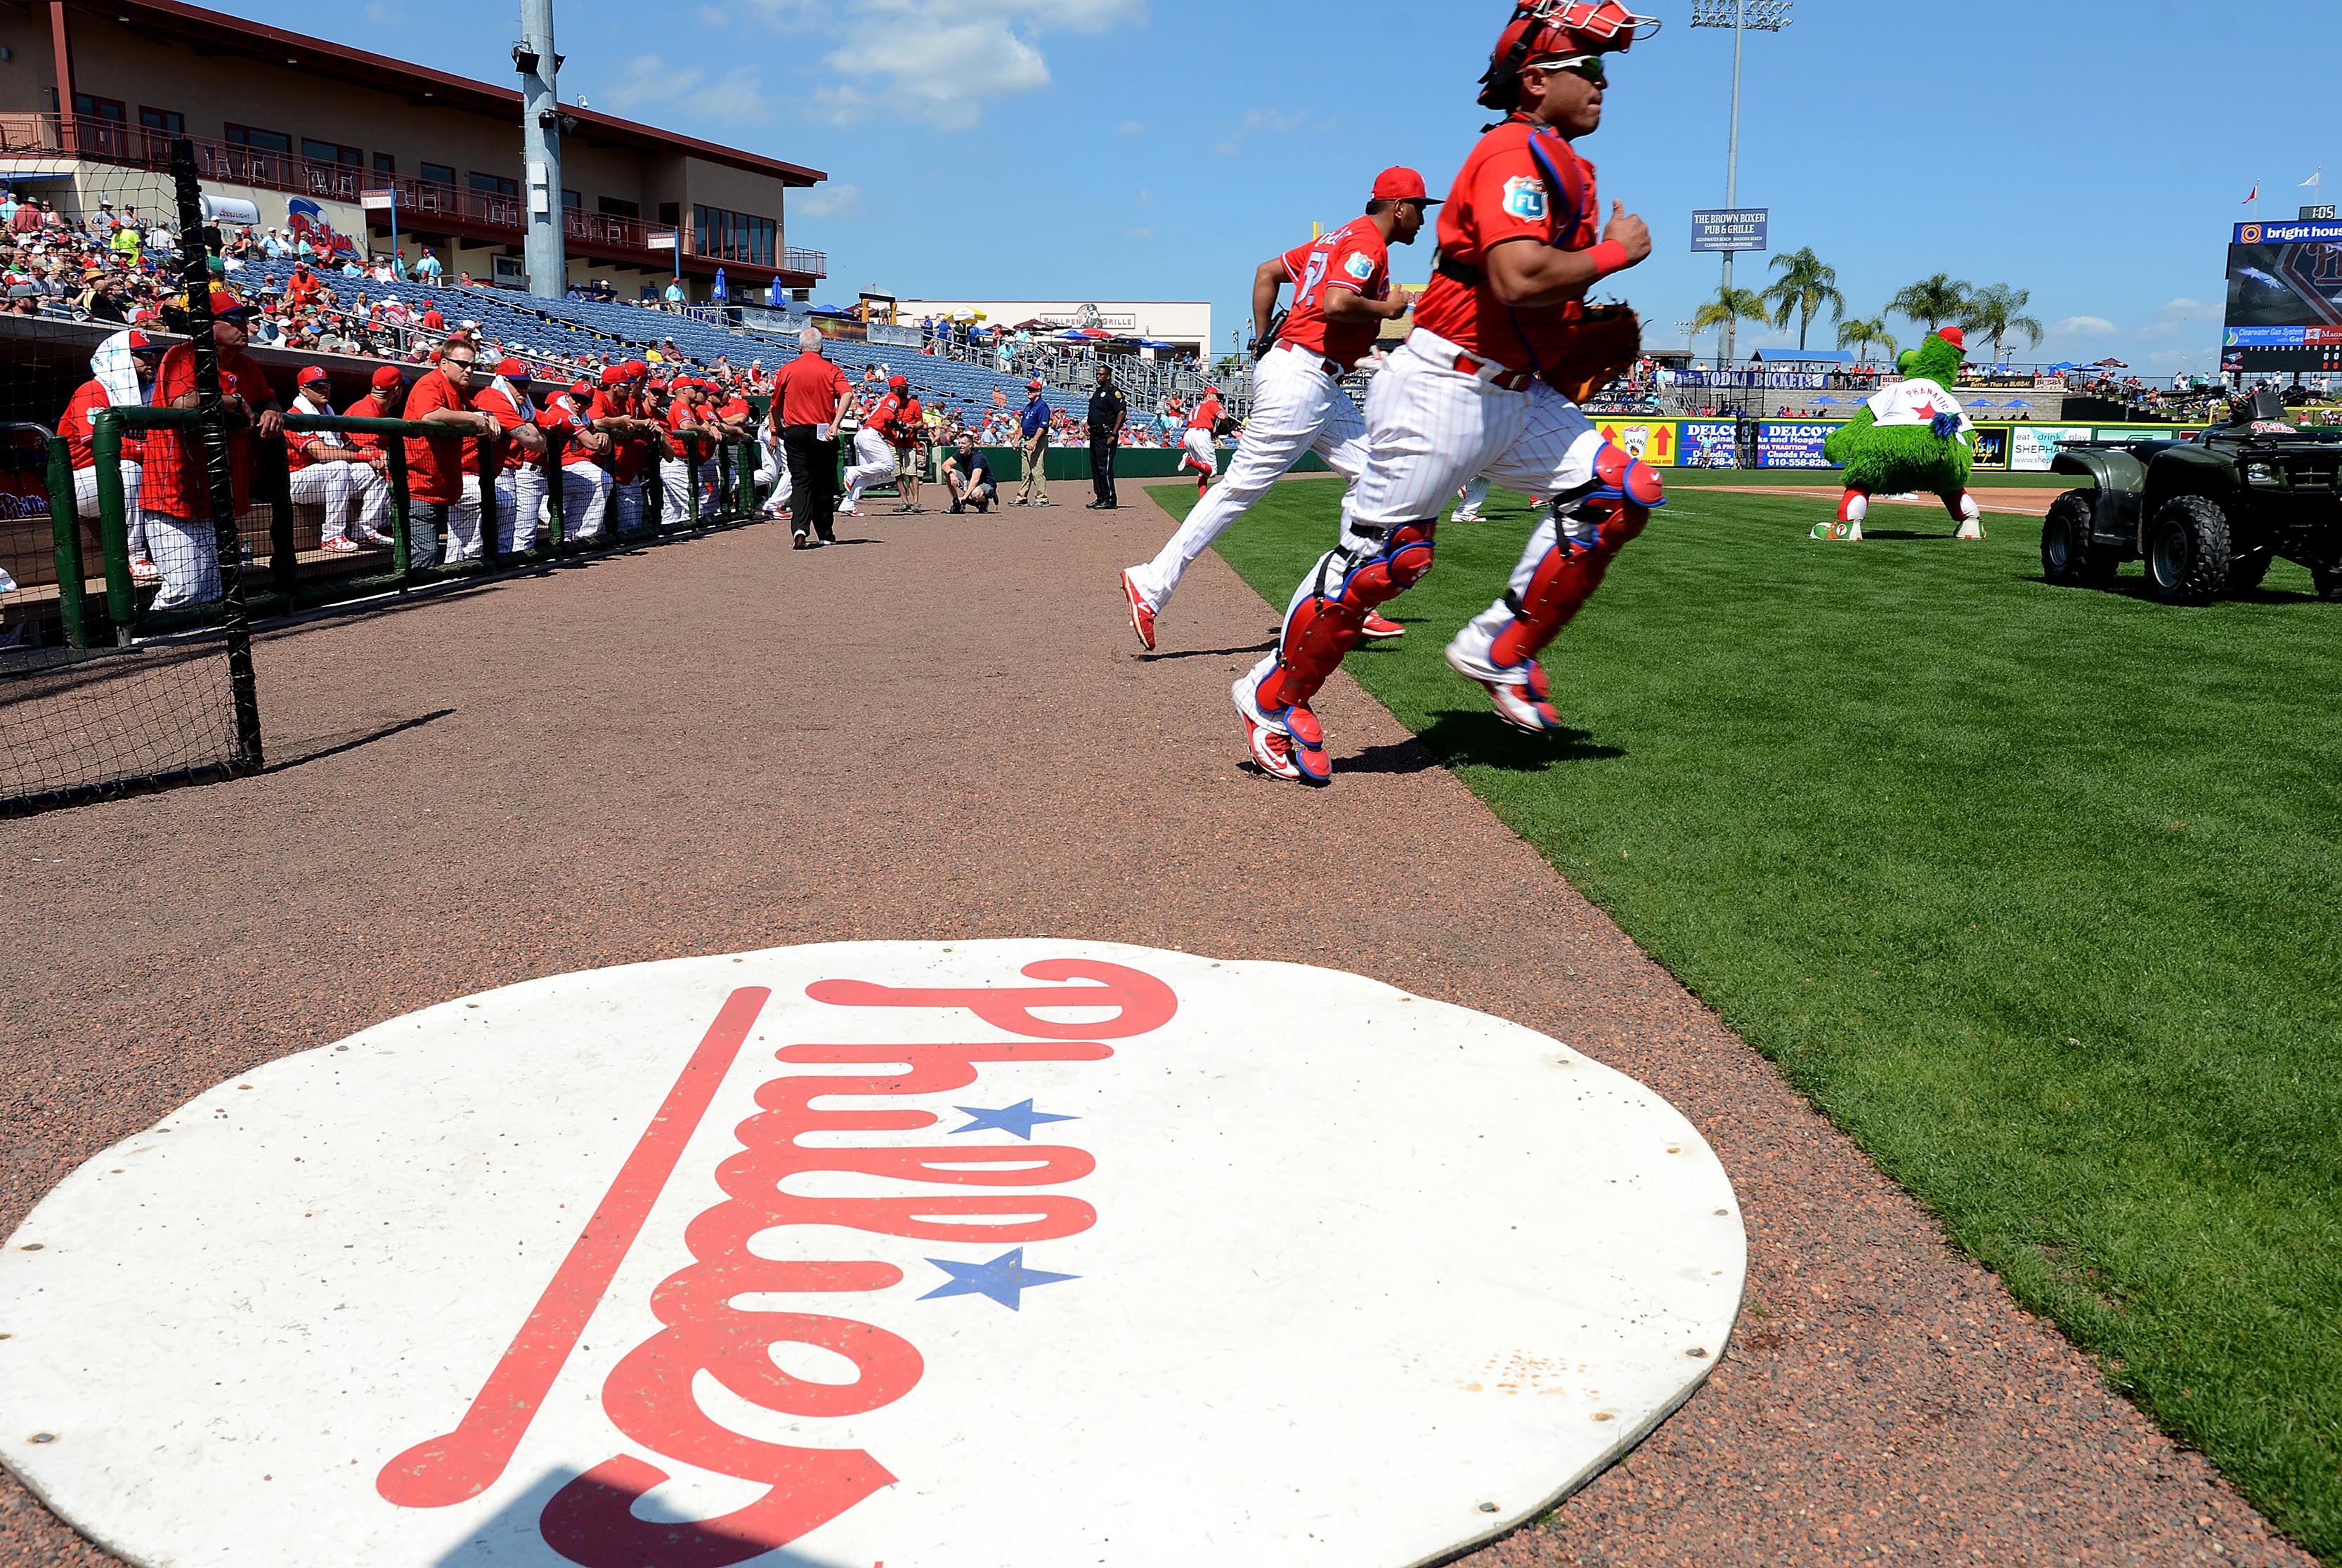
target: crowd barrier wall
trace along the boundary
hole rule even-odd
[[[1751,419],[1754,463],[1741,461],[1738,424],[1735,420],[1591,415],[1602,436],[1656,468],[1767,468],[1826,470],[1837,467],[1821,454],[1825,442],[1846,420]],[[2204,426],[2035,423],[1977,422],[1974,467],[1980,473],[2048,473],[2061,440],[2174,441],[2197,434]]]

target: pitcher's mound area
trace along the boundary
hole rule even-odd
[[[588,1568],[715,1568],[787,1547],[778,1563],[1406,1568],[1524,1522],[1608,1463],[1687,1396],[1723,1352],[1741,1296],[1746,1243],[1732,1186],[1691,1124],[1643,1085],[1526,1028],[1341,972],[1092,943],[993,941],[810,945],[559,975],[433,1007],[238,1075],[85,1164],[35,1209],[0,1256],[0,1431],[40,1434],[8,1460],[57,1513],[136,1563],[311,1561],[317,1542],[369,1568],[575,1563]]]

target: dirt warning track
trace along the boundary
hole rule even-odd
[[[0,1062],[0,1233],[87,1156],[243,1070],[404,1012],[535,975],[816,940],[1069,935],[1343,968],[1540,1029],[1651,1084],[1698,1124],[1736,1185],[1750,1240],[1746,1306],[1729,1352],[1702,1391],[1636,1453],[1536,1527],[1479,1553],[1483,1565],[1922,1562],[2305,1563],[2196,1456],[2162,1439],[2053,1329],[2028,1317],[1756,1055],[1639,952],[1346,678],[1321,699],[1341,749],[1337,788],[1306,794],[1249,772],[1226,688],[1267,644],[1276,614],[1214,558],[1191,574],[1154,658],[1141,656],[1123,620],[1116,571],[1155,548],[1170,524],[1137,494],[1121,512],[845,520],[853,544],[794,554],[779,529],[750,529],[269,634],[255,651],[277,770],[257,778],[0,824],[15,893]],[[0,1565],[104,1563],[12,1482],[0,1481]]]

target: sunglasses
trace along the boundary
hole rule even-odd
[[[475,361],[470,357],[461,358],[443,356],[441,362],[443,365],[458,368],[468,369],[474,366]]]
[[[1606,69],[1603,57],[1598,54],[1535,62],[1530,68],[1576,75],[1597,86],[1607,85]]]

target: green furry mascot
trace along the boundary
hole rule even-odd
[[[1973,470],[1973,425],[1952,392],[1965,357],[1965,338],[1959,327],[1945,327],[1897,359],[1906,380],[1882,389],[1825,442],[1824,455],[1844,470],[1845,492],[1836,523],[1817,524],[1813,538],[1859,542],[1871,495],[1921,493],[1937,494],[1958,526],[1958,539],[1982,540],[1980,507],[1967,487]]]

